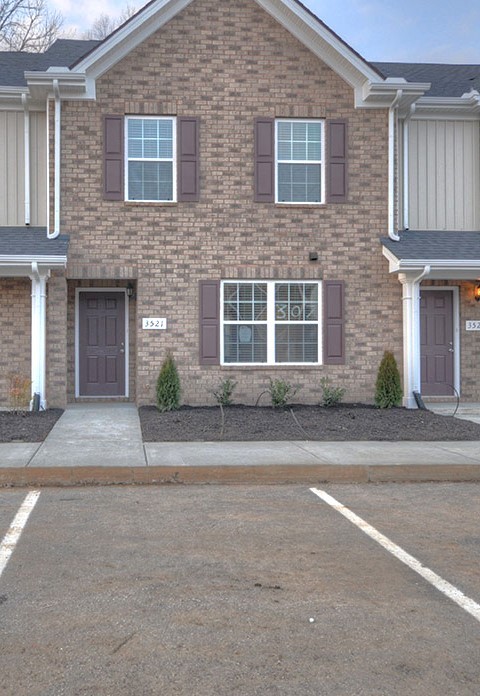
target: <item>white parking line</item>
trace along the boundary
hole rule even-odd
[[[12,554],[30,515],[40,495],[40,491],[31,491],[26,497],[19,509],[11,525],[0,546],[0,576],[1,576],[7,564],[9,559]]]
[[[467,596],[457,588],[423,565],[419,561],[389,539],[326,492],[315,488],[309,488],[313,493],[341,514],[389,552],[421,576],[437,589],[471,615],[480,622],[480,605]]]

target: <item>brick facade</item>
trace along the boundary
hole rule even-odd
[[[62,228],[71,235],[67,278],[78,277],[82,269],[96,268],[97,275],[88,274],[89,282],[116,285],[116,267],[129,267],[137,280],[136,348],[132,346],[131,357],[136,354],[135,379],[131,377],[132,395],[139,403],[152,403],[158,370],[168,350],[172,350],[179,368],[185,403],[195,404],[212,402],[211,390],[227,375],[238,381],[237,399],[251,404],[272,377],[282,377],[302,386],[298,400],[315,402],[319,397],[319,380],[324,374],[347,389],[346,399],[371,401],[377,368],[384,350],[392,348],[401,362],[401,285],[388,275],[378,239],[387,231],[387,110],[353,109],[353,90],[251,0],[228,1],[197,0],[97,81],[97,102],[65,102],[62,107]],[[198,342],[198,284],[200,280],[228,278],[320,278],[346,281],[346,366],[307,367],[199,367]],[[200,118],[200,201],[196,203],[146,204],[102,200],[102,117],[107,114],[141,114],[194,116]],[[254,120],[257,116],[349,119],[349,203],[318,206],[285,206],[253,202],[254,164]],[[73,399],[72,286],[69,282],[68,398]],[[164,332],[141,331],[143,316],[166,316],[169,328]],[[319,262],[309,262],[309,251],[318,251]]]
[[[1,339],[0,362],[0,407],[7,407],[11,406],[9,391],[10,387],[10,376],[14,374],[25,380],[30,380],[31,370],[31,286],[29,279],[0,278],[0,335]]]

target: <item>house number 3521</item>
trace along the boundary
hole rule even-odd
[[[166,318],[142,318],[142,328],[149,330],[161,330],[167,328],[167,322]]]
[[[468,320],[466,322],[466,330],[469,331],[480,331],[480,321]]]

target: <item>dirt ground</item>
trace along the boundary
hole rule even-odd
[[[274,410],[270,407],[231,406],[224,408],[224,422],[219,407],[183,407],[176,411],[161,413],[153,406],[141,407],[139,411],[144,442],[168,441],[211,441],[300,440],[304,439],[326,441],[375,440],[395,441],[480,440],[480,425],[448,416],[437,415],[429,411],[411,410],[402,408],[380,409],[370,406],[355,404],[344,404],[331,408],[295,405],[291,408]]]
[[[31,412],[26,411],[14,412],[4,411],[0,412],[0,442],[40,442],[44,440],[63,412],[63,409],[49,409],[45,411]]]

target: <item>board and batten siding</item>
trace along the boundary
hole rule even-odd
[[[0,226],[25,226],[24,139],[24,111],[5,111],[0,113]],[[31,226],[46,225],[46,118],[43,112],[30,112],[30,199],[31,203],[30,222]]]
[[[409,126],[409,229],[428,230],[478,230],[480,225],[480,157],[479,122],[463,120],[431,120],[411,119]]]

